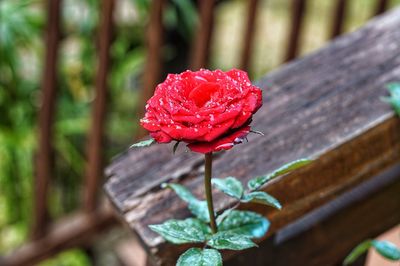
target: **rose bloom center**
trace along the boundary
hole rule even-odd
[[[206,82],[208,83],[203,83],[194,88],[190,93],[188,97],[189,99],[193,100],[197,107],[203,107],[212,97],[212,95],[220,90],[220,86],[216,83],[210,82]]]

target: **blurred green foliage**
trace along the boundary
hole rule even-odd
[[[71,250],[65,251],[59,254],[53,258],[47,260],[39,264],[39,266],[74,266],[91,265],[91,263],[86,254],[82,251],[78,249],[73,249]]]
[[[1,0],[0,5],[0,253],[6,253],[22,243],[27,238],[32,212],[35,151],[37,147],[37,112],[40,105],[40,87],[42,75],[44,53],[45,3],[39,0]],[[96,44],[100,6],[100,0],[68,0],[63,2],[62,27],[63,38],[60,43],[56,110],[56,117],[54,125],[55,170],[51,186],[49,205],[52,217],[56,218],[79,207],[85,160],[85,141],[90,119],[91,104],[94,98],[94,78],[97,65]],[[107,159],[124,149],[133,138],[136,128],[135,112],[140,85],[140,77],[146,55],[144,35],[151,0],[126,0],[118,2],[115,17],[115,38],[111,48],[112,65],[109,77],[109,106],[104,153]],[[171,38],[166,42],[166,63],[174,64],[181,48],[177,46],[176,40],[185,40],[184,45],[188,46],[198,16],[192,1],[174,0],[167,6],[166,15],[164,22]],[[83,265],[70,262],[61,265]]]
[[[32,55],[41,56],[41,41],[39,37],[43,23],[43,17],[40,12],[27,8],[33,3],[29,1],[1,1],[0,6],[0,116],[0,220],[0,250],[8,246],[13,246],[23,240],[26,233],[32,201],[32,177],[33,169],[32,160],[36,143],[34,123],[36,117],[38,76],[35,69]]]

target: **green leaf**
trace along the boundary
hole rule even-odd
[[[226,218],[234,209],[235,208],[229,208],[231,209],[227,209],[220,214],[216,217],[216,221],[217,225],[221,224]]]
[[[209,222],[210,220],[209,214],[206,201],[202,201],[196,200],[198,201],[193,201],[187,205],[192,214],[194,214],[196,217],[204,222]]]
[[[396,261],[400,260],[400,249],[397,247],[392,243],[388,241],[384,241],[374,240],[372,241],[372,245],[378,253],[387,259],[394,261]]]
[[[357,260],[357,258],[367,251],[371,246],[372,242],[371,240],[366,240],[355,247],[345,259],[343,263],[343,265],[348,265],[352,263]]]
[[[199,200],[195,197],[193,195],[188,189],[181,185],[172,183],[168,183],[170,184],[162,184],[162,187],[167,187],[173,189],[178,196],[184,201],[188,203],[188,207],[189,209],[196,217],[205,222],[209,222],[210,220],[207,206],[207,202]]]
[[[155,140],[152,138],[147,140],[141,141],[139,142],[131,145],[130,148],[134,148],[147,147],[153,144],[154,142],[155,144]]]
[[[398,98],[400,98],[400,83],[398,82],[394,82],[386,84],[386,86],[389,91],[391,95],[392,96]]]
[[[248,236],[243,235],[239,234],[235,234],[231,232],[219,232],[216,234],[212,235],[212,236],[206,244],[210,246],[217,249],[241,250],[257,246]]]
[[[242,185],[241,182],[234,177],[228,177],[223,179],[217,178],[213,178],[212,180],[212,184],[219,190],[232,197],[239,199],[242,197],[243,193],[244,190]]]
[[[277,209],[281,209],[282,207],[278,200],[272,196],[265,192],[257,191],[246,194],[245,194],[242,199],[241,202],[253,202],[268,205],[277,208]]]
[[[389,90],[390,96],[391,97],[385,98],[384,99],[384,100],[390,103],[395,111],[397,115],[400,115],[400,83],[390,83],[386,85],[388,90]]]
[[[194,218],[189,218],[184,220],[176,220],[172,219],[167,221],[162,224],[154,225],[149,225],[150,229],[156,232],[168,241],[175,244],[192,243],[203,242],[206,240],[206,236],[210,234],[211,232],[210,228],[206,224],[199,220]]]
[[[275,170],[271,173],[266,175],[256,177],[250,180],[247,185],[249,189],[254,191],[258,189],[262,186],[268,181],[276,177],[287,173],[304,166],[308,164],[313,161],[310,159],[300,159],[286,164]]]
[[[176,265],[179,266],[222,266],[222,259],[221,255],[217,250],[213,249],[209,249],[191,248],[181,255],[178,260]]]
[[[252,238],[259,238],[265,235],[268,229],[270,224],[268,220],[264,217],[254,212],[244,211],[232,210],[222,222],[218,224],[218,228],[219,232],[226,232],[243,235]]]

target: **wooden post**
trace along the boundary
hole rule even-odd
[[[259,0],[252,0],[248,1],[248,10],[247,19],[246,30],[244,40],[244,45],[242,53],[241,61],[240,66],[242,70],[249,71],[249,67],[251,62],[251,53],[253,45],[255,29],[255,25],[257,16],[257,8],[259,4]]]
[[[107,78],[110,66],[110,52],[109,52],[112,40],[113,14],[114,4],[114,0],[102,0],[101,19],[99,31],[99,63],[96,78],[96,97],[94,101],[93,106],[91,125],[87,143],[88,143],[87,150],[88,161],[86,167],[86,179],[84,199],[84,209],[89,212],[95,210],[97,203],[97,192],[99,188],[99,182],[103,175],[103,140],[106,115],[107,87],[108,89]]]
[[[46,50],[44,70],[42,80],[42,91],[41,106],[39,112],[39,145],[38,154],[36,160],[36,169],[34,185],[34,211],[33,218],[32,237],[35,239],[42,237],[45,233],[48,221],[48,208],[47,204],[48,196],[48,187],[53,168],[53,146],[52,142],[53,136],[53,123],[55,111],[57,84],[57,73],[58,53],[60,34],[60,12],[61,0],[47,0],[47,18],[46,41]]]
[[[200,14],[200,18],[198,28],[198,33],[195,38],[193,45],[191,63],[191,70],[197,70],[207,66],[208,58],[209,54],[211,37],[212,35],[214,17],[214,0],[201,0],[199,2]]]
[[[284,61],[286,62],[291,60],[297,57],[299,49],[300,39],[302,27],[303,25],[304,15],[306,11],[306,0],[292,0],[291,24],[288,41],[288,45]]]
[[[332,27],[330,36],[331,38],[332,39],[339,35],[343,32],[343,27],[345,19],[346,13],[347,0],[337,0],[336,3],[335,10],[334,14]]]
[[[375,16],[378,15],[379,15],[385,12],[388,7],[389,1],[387,0],[377,0],[375,11]]]
[[[155,0],[151,1],[150,20],[147,29],[146,38],[147,36],[147,55],[146,62],[144,70],[143,79],[143,86],[140,98],[141,100],[138,109],[137,114],[140,119],[144,114],[144,106],[148,99],[152,96],[160,78],[162,68],[163,60],[162,48],[163,44],[163,35],[164,31],[163,22],[163,15],[165,3],[165,0]],[[139,127],[138,129],[137,138],[144,136],[145,132],[144,128]]]

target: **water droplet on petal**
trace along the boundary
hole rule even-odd
[[[231,143],[224,143],[226,144],[222,144],[216,147],[217,150],[225,148],[229,148],[233,146],[235,144]]]
[[[237,138],[234,140],[234,144],[238,144],[243,143],[243,138]]]

